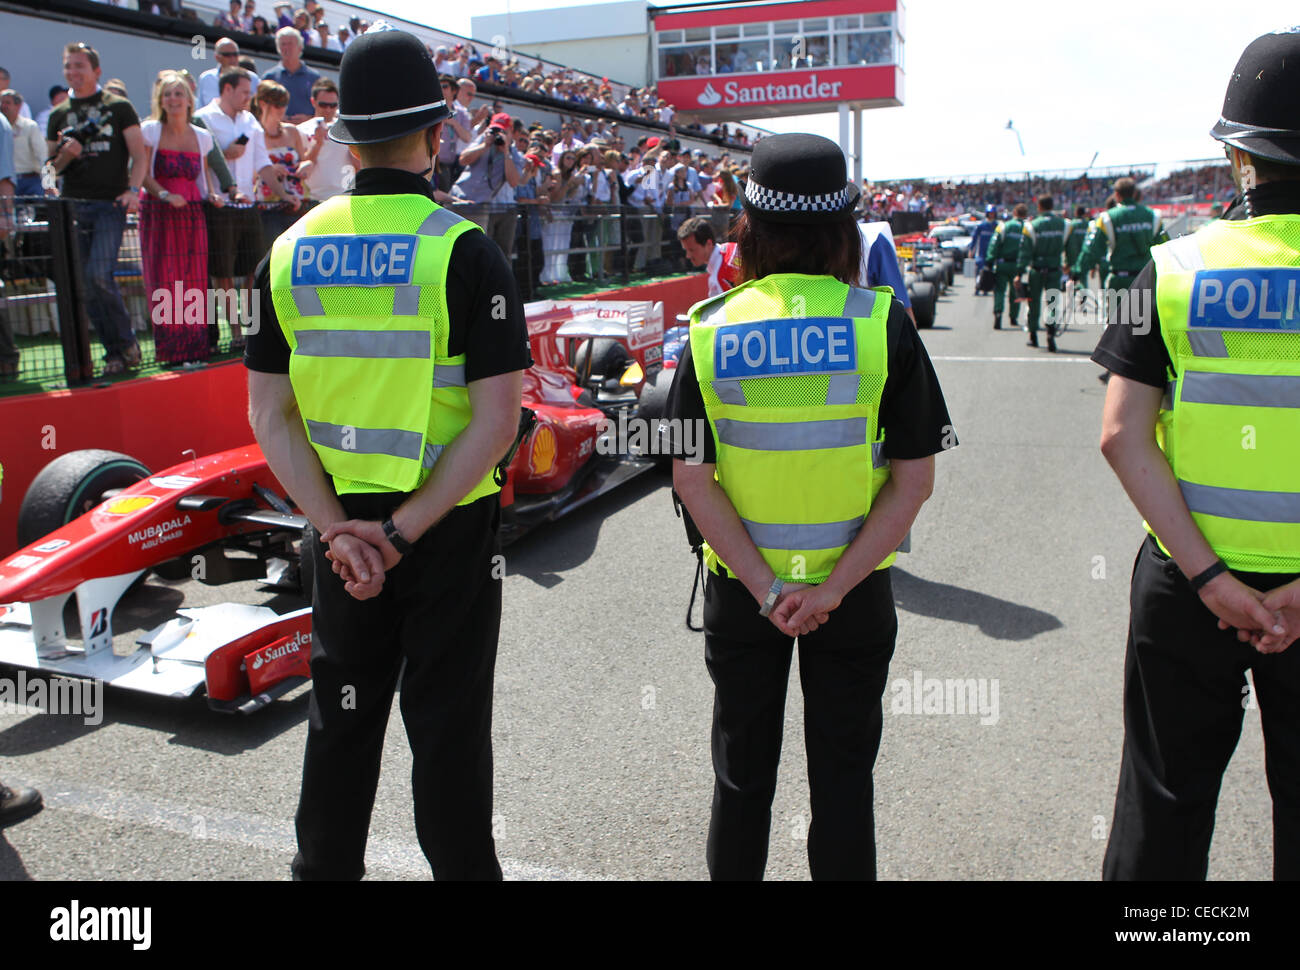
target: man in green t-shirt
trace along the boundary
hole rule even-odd
[[[104,92],[98,85],[101,70],[97,52],[84,43],[70,43],[63,51],[63,72],[72,95],[50,113],[46,137],[55,173],[62,175],[61,195],[74,201],[81,261],[87,284],[87,312],[105,348],[104,375],[118,374],[140,362],[140,352],[114,273],[128,212],[138,212],[138,193],[146,172],[146,150],[137,114],[129,101]]]

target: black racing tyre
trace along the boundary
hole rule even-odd
[[[303,530],[300,548],[299,575],[302,596],[309,605],[314,602],[314,582],[315,568],[314,547],[319,544],[318,534],[310,521]]]
[[[932,327],[935,319],[936,289],[935,284],[928,282],[917,282],[912,289],[912,307],[918,328],[925,329]]]
[[[631,358],[625,346],[618,340],[611,338],[590,338],[582,341],[575,352],[574,368],[580,378],[599,375],[606,379],[611,378],[621,378],[624,370]],[[590,354],[590,366],[587,362]]]
[[[941,267],[935,266],[927,266],[921,272],[921,277],[924,282],[934,285],[936,293],[942,286],[943,272]]]
[[[151,474],[151,470],[137,460],[127,455],[102,449],[86,449],[67,453],[53,460],[40,471],[29,487],[20,506],[17,527],[17,536],[20,547],[33,543],[88,511],[101,502],[104,492],[129,486]]]
[[[648,421],[664,417],[669,390],[676,370],[660,370],[651,379],[647,379],[642,388],[638,404],[637,417]]]
[[[955,264],[953,260],[949,258],[945,258],[942,263],[944,271],[944,280],[946,288],[953,285],[955,277]]]

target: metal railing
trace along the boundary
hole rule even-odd
[[[260,326],[260,297],[253,287],[252,273],[275,239],[313,203],[292,211],[284,203],[168,205],[146,196],[139,216],[125,216],[110,203],[93,203],[63,198],[19,198],[14,201],[14,229],[0,250],[0,392],[30,392],[53,386],[76,386],[149,367],[191,367],[237,355],[250,328]],[[727,237],[732,215],[727,209],[675,206],[661,208],[600,205],[483,205],[463,202],[448,208],[482,226],[509,257],[522,301],[540,299],[569,285],[612,286],[697,270],[687,264],[676,230],[690,216],[706,215],[719,242]],[[94,235],[106,230],[110,237],[97,250]]]

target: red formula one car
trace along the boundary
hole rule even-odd
[[[313,529],[284,493],[256,445],[190,459],[155,474],[129,456],[98,450],[71,452],[52,461],[32,482],[19,513],[19,550],[0,561],[0,662],[57,675],[99,679],[113,686],[169,696],[190,696],[202,687],[213,709],[251,713],[310,677],[311,609],[279,615],[267,607],[230,603],[176,611],[180,615],[138,636],[128,653],[114,648],[113,616],[120,599],[151,570],[165,579],[193,579],[208,584],[254,579],[311,595],[311,557],[301,557],[302,544],[315,541]],[[528,324],[534,364],[525,375],[521,426],[515,449],[503,462],[503,540],[510,541],[532,527],[568,512],[656,465],[657,437],[644,431],[661,416],[671,373],[662,371],[663,304],[574,301],[528,304]]]

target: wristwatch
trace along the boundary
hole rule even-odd
[[[413,548],[410,542],[405,539],[397,529],[391,517],[383,521],[382,528],[388,540],[399,553],[403,555],[409,554]]]
[[[167,201],[171,194],[170,191],[164,189],[159,193],[158,197],[160,201]]]
[[[768,617],[779,597],[784,585],[784,581],[778,576],[774,580],[761,607],[759,615],[762,617]]]

